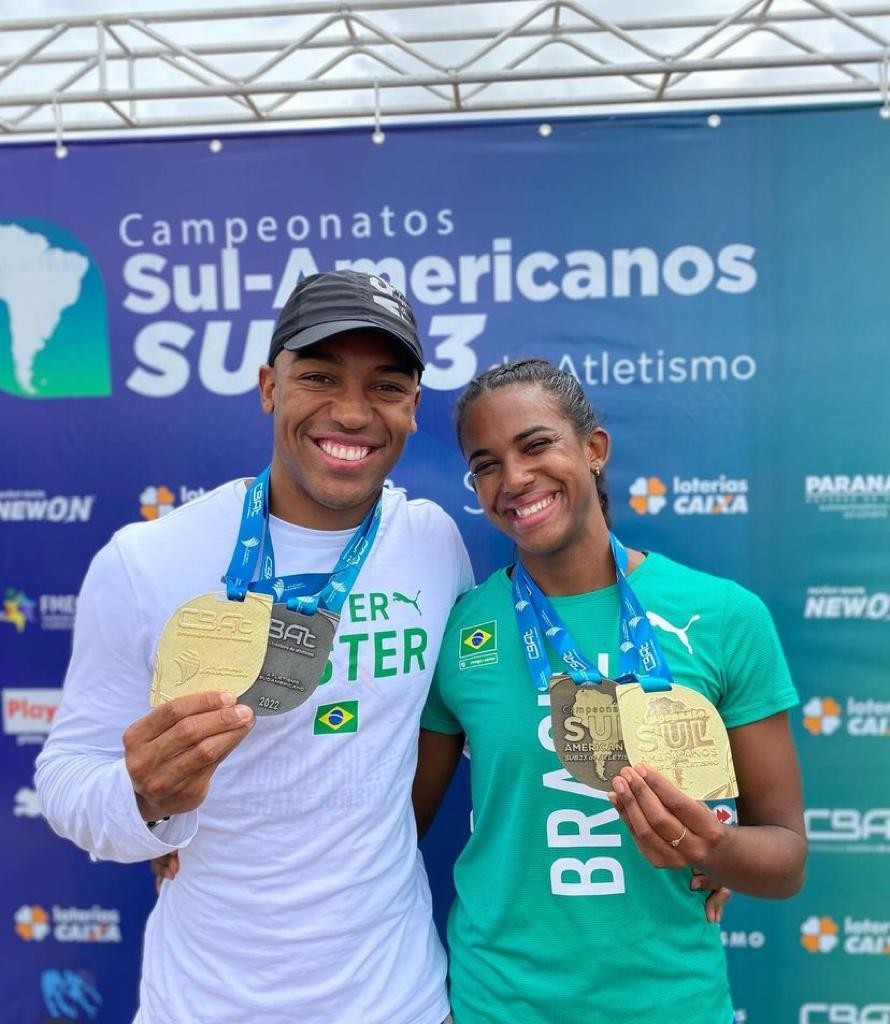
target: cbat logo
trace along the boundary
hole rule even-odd
[[[29,599],[23,591],[9,588],[5,592],[0,613],[0,623],[10,623],[19,634],[23,633],[27,624],[35,622],[34,612],[35,602]]]
[[[49,913],[42,907],[37,905],[24,905],[17,910],[15,916],[15,930],[21,939],[27,942],[36,941],[42,941],[49,935],[51,930]]]
[[[671,510],[678,515],[748,514],[748,480],[744,478],[731,478],[721,474],[718,478],[685,477],[673,476],[670,487],[658,476],[638,477],[631,483],[629,505],[640,515],[657,515],[671,502]]]
[[[812,1002],[801,1005],[799,1020],[799,1024],[890,1024],[890,1003],[861,1005],[844,1003],[818,1003]]]
[[[864,809],[839,807],[835,808],[806,808],[805,815],[807,836],[812,846],[820,847],[823,851],[852,853],[869,852],[890,853],[890,808],[874,808]]]
[[[320,735],[336,733],[355,733],[358,728],[358,700],[322,705],[317,708],[313,731],[315,735]]]
[[[48,969],[41,973],[41,991],[47,1011],[53,1018],[62,1018],[69,1021],[92,1020],[96,1018],[102,1003],[102,998],[96,986],[95,978],[88,971],[65,969]]]
[[[658,477],[637,477],[630,486],[630,507],[640,515],[654,515],[660,513],[667,503],[666,497],[667,487]]]
[[[830,917],[819,917],[814,915],[810,917],[800,926],[800,943],[810,953],[818,953],[823,954],[831,952],[838,944],[838,936],[839,928],[836,922]]]
[[[100,271],[83,245],[72,235],[51,222],[21,219],[0,221],[0,391],[31,399],[108,396],[111,392],[106,294]]]
[[[833,734],[841,726],[841,706],[832,698],[812,697],[804,706],[804,727],[814,736]]]

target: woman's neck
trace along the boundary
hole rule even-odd
[[[615,563],[611,547],[608,529],[604,525],[581,543],[568,546],[560,551],[544,554],[519,553],[521,562],[543,592],[549,596],[568,596],[587,593],[613,585],[616,581]],[[631,573],[644,559],[644,553],[628,548],[628,563],[626,574]]]

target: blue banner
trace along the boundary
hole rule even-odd
[[[890,215],[887,180],[890,133],[872,107],[724,113],[718,129],[696,114],[559,121],[548,139],[526,122],[390,129],[379,147],[366,130],[226,137],[218,154],[204,140],[71,142],[62,161],[48,144],[0,147],[0,509],[0,674],[4,720],[0,746],[0,816],[5,817],[0,905],[1,1005],[8,1021],[128,1021],[135,1009],[141,930],[154,893],[147,867],[99,864],[49,833],[31,782],[34,757],[53,717],[68,656],[77,591],[92,555],[127,521],[157,518],[229,478],[251,475],[269,460],[272,429],[260,410],[255,385],[278,309],[302,275],[339,266],[378,272],[406,291],[415,308],[428,355],[418,426],[389,485],[438,501],[455,517],[481,577],[512,557],[508,543],[485,524],[453,435],[452,403],[475,372],[508,358],[542,354],[579,378],[613,438],[607,475],[616,533],[627,543],[739,581],[763,595],[777,620],[803,701],[793,721],[804,770],[811,855],[804,892],[782,904],[733,898],[723,926],[739,1024],[867,1024],[890,1020],[885,954],[890,950],[890,900],[886,884],[890,831],[885,779],[890,743],[890,697],[884,665],[890,606],[887,548],[890,507],[886,250]],[[467,830],[468,800],[464,772],[424,847],[440,922],[451,898],[450,864]],[[694,637],[695,623],[666,624]]]

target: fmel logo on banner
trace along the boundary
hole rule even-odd
[[[99,269],[78,240],[53,223],[36,220],[0,221],[0,391],[26,398],[92,397],[110,395],[109,337],[105,291]]]
[[[23,633],[27,624],[34,622],[34,614],[35,602],[29,599],[23,591],[12,588],[7,588],[0,611],[0,623],[10,623],[18,633]]]

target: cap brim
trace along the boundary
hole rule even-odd
[[[384,334],[398,344],[422,371],[425,367],[408,342],[398,334],[383,327],[378,323],[362,320],[338,320],[315,325],[305,329],[286,341],[281,348],[294,352],[342,333],[357,330],[371,330]]]

